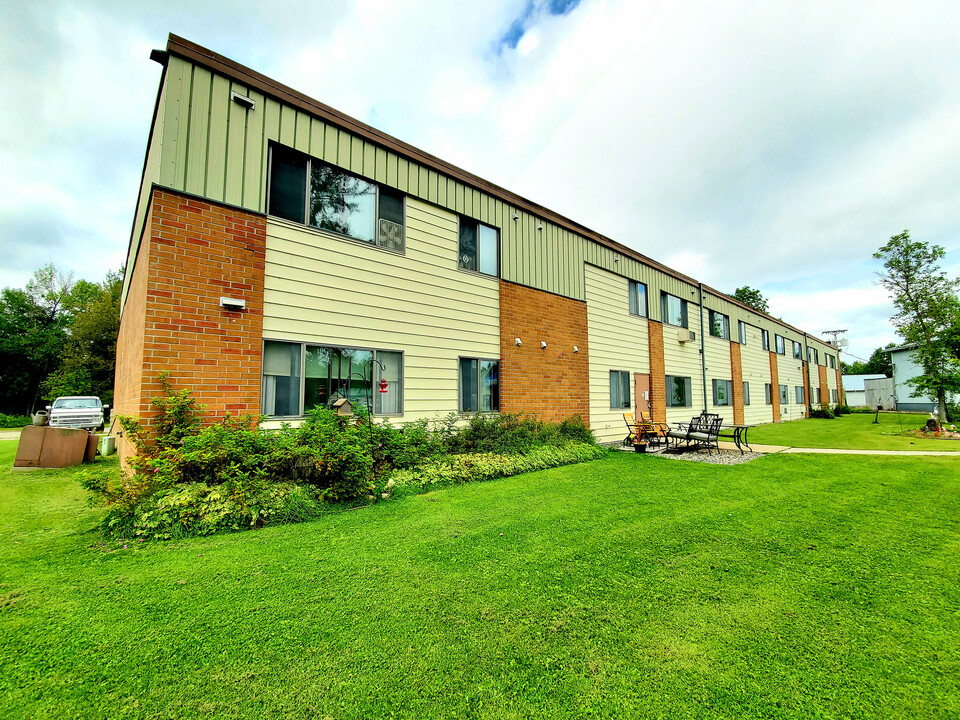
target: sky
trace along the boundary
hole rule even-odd
[[[954,2],[677,0],[488,0],[478,3],[372,0],[368,2],[228,2],[224,0],[40,2],[0,3],[0,286],[20,287],[46,262],[93,282],[121,266],[127,248],[161,66],[149,61],[150,49],[165,47],[168,32],[186,37],[725,292],[747,284],[767,296],[772,314],[813,334],[845,328],[850,362],[897,338],[888,320],[894,308],[875,278],[881,264],[871,256],[890,236],[909,228],[912,237],[947,248],[944,268],[960,276],[960,5]]]

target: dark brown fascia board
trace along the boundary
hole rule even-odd
[[[800,330],[758,311],[728,295],[700,283],[696,280],[538,204],[391,136],[262,74],[215,52],[170,32],[168,37],[167,52],[184,58],[302,110],[379,146],[392,151],[526,211],[688,284],[699,287],[713,295],[801,334],[806,334]]]

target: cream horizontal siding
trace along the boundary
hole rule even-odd
[[[692,416],[699,414],[704,409],[704,398],[702,380],[702,371],[700,359],[700,340],[701,330],[699,320],[700,307],[693,303],[688,303],[688,329],[679,328],[665,323],[662,325],[664,352],[665,375],[691,378],[691,405],[687,407],[666,407],[667,422],[688,422]],[[696,333],[696,341],[679,343],[678,335],[681,330],[690,330]]]
[[[751,405],[744,405],[744,424],[751,425],[773,422],[772,405],[766,405],[765,385],[770,383],[770,371],[769,352],[763,349],[760,329],[752,325],[747,325],[747,343],[740,346],[742,380],[749,383],[750,387]]]
[[[263,336],[268,339],[310,342],[328,345],[404,351],[404,414],[400,422],[454,412],[458,409],[458,357],[500,357],[498,279],[457,270],[457,216],[407,197],[406,253],[402,254],[381,250],[369,245],[283,221],[268,221],[267,234]]]
[[[781,421],[797,420],[806,416],[806,406],[796,403],[795,387],[804,385],[804,376],[802,368],[797,367],[801,365],[801,361],[788,356],[778,356],[778,384],[787,384],[788,394],[788,402],[785,406],[781,404]]]
[[[587,315],[589,356],[590,426],[600,442],[616,442],[626,436],[623,413],[634,414],[638,402],[634,390],[634,373],[650,374],[648,319],[629,314],[628,279],[588,265],[584,271],[587,300]],[[610,370],[625,371],[630,374],[630,392],[631,408],[610,409]],[[640,409],[648,410],[644,403]]]
[[[730,341],[706,334],[704,340],[704,347],[707,383],[706,390],[707,405],[709,412],[720,414],[725,423],[733,423],[734,417],[733,399],[731,395],[730,405],[722,406],[714,405],[712,388],[714,379],[721,380],[732,380],[732,373],[730,353]],[[705,317],[705,327],[710,327],[707,319]]]

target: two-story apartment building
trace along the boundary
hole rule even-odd
[[[175,385],[190,387],[210,413],[263,413],[267,424],[295,420],[314,405],[373,396],[373,413],[400,422],[447,413],[524,412],[554,419],[580,414],[603,442],[623,437],[623,414],[649,410],[658,421],[684,421],[705,408],[733,423],[750,424],[801,418],[811,405],[840,402],[842,395],[836,348],[550,210],[445,162],[202,47],[171,35],[166,50],[151,54],[163,67],[126,263],[117,364],[116,412],[149,417],[149,400],[159,393],[158,373],[167,369]],[[370,392],[384,380],[387,392]]]

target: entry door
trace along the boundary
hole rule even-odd
[[[650,378],[649,374],[634,373],[634,391],[636,400],[635,409],[635,419],[640,420],[639,412],[651,412],[650,393]]]

